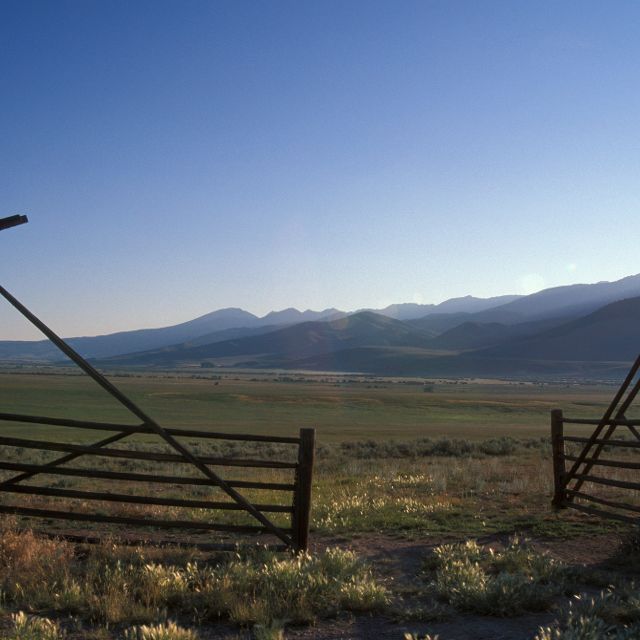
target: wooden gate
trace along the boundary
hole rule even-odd
[[[0,286],[0,294],[81,369],[139,420],[138,424],[116,424],[7,413],[0,413],[0,424],[36,424],[110,432],[108,436],[87,445],[0,435],[0,470],[15,473],[0,480],[0,493],[65,499],[64,508],[53,509],[13,504],[0,504],[0,512],[40,518],[116,524],[156,529],[254,534],[269,533],[278,540],[277,548],[290,548],[298,551],[307,549],[310,515],[312,474],[314,454],[314,429],[301,429],[298,437],[284,437],[217,433],[201,430],[165,428],[147,414],[5,289]],[[76,511],[68,501],[109,502],[176,508],[241,512],[250,516],[251,524],[225,523],[188,519],[162,519],[105,513]],[[184,438],[200,440],[222,440],[298,446],[296,460],[251,459],[216,455],[202,455],[183,442]],[[191,473],[175,475],[106,470],[86,465],[86,456],[184,465]],[[111,490],[89,491],[82,487],[71,489],[60,485],[60,479],[73,478],[150,484],[153,495],[132,495]],[[288,482],[222,478],[219,469],[253,468],[287,470],[294,475]],[[213,489],[226,501],[159,496],[157,484],[167,486],[199,485]],[[110,446],[138,434],[156,435],[167,451],[159,452]],[[60,452],[65,455],[41,463],[8,458],[9,451],[21,451],[25,449]],[[248,495],[248,491],[286,492],[292,499],[288,502],[263,503]],[[28,222],[24,215],[0,219],[0,230]],[[24,484],[41,476],[53,477],[59,486]],[[219,548],[236,548],[230,542],[200,545]],[[275,517],[264,514],[284,514],[289,524],[276,523]],[[79,467],[67,465],[80,457],[85,464]],[[193,540],[181,540],[190,544]]]
[[[552,410],[551,415],[551,430],[553,455],[554,489],[553,505],[558,508],[571,508],[590,514],[637,524],[640,511],[640,483],[637,476],[640,469],[640,419],[629,419],[626,415],[640,389],[640,378],[634,382],[640,368],[640,357],[638,357],[601,419],[566,418],[561,410]],[[565,435],[565,425],[596,426],[590,435]],[[607,457],[600,457],[603,451]]]

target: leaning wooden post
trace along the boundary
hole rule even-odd
[[[294,500],[293,505],[294,510],[292,519],[293,539],[296,552],[307,551],[310,522],[312,481],[315,449],[315,428],[301,428],[300,433],[300,440],[298,456],[298,466],[296,471]]]
[[[553,506],[557,508],[566,508],[566,496],[564,483],[566,471],[565,464],[565,452],[563,428],[563,412],[559,409],[551,410],[551,433],[553,464],[554,484],[554,496],[552,502]]]

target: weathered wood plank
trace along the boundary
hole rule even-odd
[[[7,421],[58,426],[94,430],[101,430],[145,434],[154,434],[155,430],[145,425],[123,425],[115,423],[107,423],[56,418],[20,414],[0,413],[0,421]],[[172,428],[165,428],[166,432],[175,436],[208,439],[220,439],[236,441],[247,441],[290,444],[300,444],[300,439],[296,437],[261,435],[214,432],[198,429]]]
[[[27,216],[18,214],[17,215],[7,216],[9,217],[0,218],[0,230],[4,230],[12,227],[27,223],[28,221]]]
[[[206,509],[244,511],[243,507],[234,502],[226,502],[173,498],[164,498],[153,496],[138,496],[129,494],[109,493],[49,487],[17,485],[8,485],[8,487],[0,489],[3,492],[77,499],[127,503],[148,505],[169,506]],[[254,507],[263,512],[286,513],[293,513],[293,507],[287,505],[259,504],[254,503]]]
[[[563,417],[563,423],[568,424],[597,425],[601,423],[601,419],[573,418],[569,418]],[[640,426],[640,419],[617,419],[613,418],[606,421],[605,424],[609,425],[613,424],[623,426]]]
[[[588,462],[595,466],[603,466],[616,468],[635,469],[640,469],[640,462],[634,462],[620,461],[605,459],[599,459],[585,458],[583,462]],[[569,455],[565,455],[564,459],[572,461],[578,459],[577,456]]]
[[[640,483],[619,480],[594,476],[587,474],[577,474],[573,477],[580,481],[580,485],[584,482],[591,482],[597,484],[635,490],[640,490]],[[577,485],[572,488],[574,492],[580,490]]]
[[[297,551],[307,551],[310,523],[312,480],[315,451],[315,429],[304,428],[300,430],[301,445],[299,449],[298,466],[295,479],[296,489],[294,493],[294,512],[292,526],[294,543]]]
[[[232,525],[212,523],[200,521],[178,520],[160,520],[156,519],[74,512],[51,510],[8,505],[0,505],[0,513],[48,519],[57,519],[88,522],[92,522],[141,526],[162,529],[186,529],[208,531],[215,531],[231,533],[245,533],[250,534],[270,532],[271,528],[255,525]],[[278,527],[279,531],[284,535],[288,534],[292,530]]]
[[[566,494],[564,490],[565,484],[565,476],[566,472],[565,465],[563,430],[563,417],[562,410],[556,409],[551,411],[551,432],[552,454],[554,481],[554,496],[552,502],[555,508],[564,508],[566,500]]]
[[[164,483],[209,486],[217,486],[214,481],[204,478],[143,474],[131,472],[121,472],[65,467],[54,467],[50,469],[46,469],[41,465],[0,461],[0,469],[26,472],[100,479],[107,479],[156,483]],[[294,484],[280,483],[272,483],[228,480],[227,484],[236,488],[249,488],[282,491],[292,491],[296,488]]]
[[[607,506],[631,511],[640,513],[640,506],[632,505],[628,503],[614,501],[590,495],[580,491],[567,490],[567,493],[579,498]]]
[[[595,439],[592,444],[597,444],[607,446],[629,448],[640,448],[640,442],[633,441],[604,439]],[[564,441],[569,442],[584,443],[589,442],[589,438],[576,436],[564,436]]]
[[[175,454],[121,449],[115,449],[90,445],[81,445],[57,442],[0,436],[0,445],[29,448],[33,449],[59,451],[78,454],[152,461],[157,462],[172,462],[190,464],[183,456]],[[211,456],[198,456],[197,460],[208,465],[245,467],[258,468],[293,469],[297,468],[297,463],[265,460],[227,458]]]

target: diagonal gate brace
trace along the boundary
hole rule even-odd
[[[66,355],[99,385],[126,408],[143,422],[143,425],[149,428],[180,454],[186,462],[190,463],[246,510],[269,531],[289,546],[293,545],[291,538],[278,528],[246,499],[200,460],[153,419],[149,416],[53,331],[4,288],[0,285],[0,294],[29,321],[35,326]],[[92,446],[98,448],[127,437],[131,432],[123,432],[98,442]],[[42,466],[43,472],[47,469],[70,460],[82,454],[69,454]],[[6,483],[12,483],[33,476],[34,472],[9,479]]]

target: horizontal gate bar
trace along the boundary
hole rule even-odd
[[[57,519],[90,522],[95,522],[141,526],[163,529],[188,529],[253,534],[271,532],[267,527],[252,525],[233,525],[217,524],[199,521],[169,520],[161,520],[123,516],[109,516],[100,514],[82,513],[4,505],[0,505],[0,513],[4,513],[49,519]],[[288,534],[292,529],[278,528],[281,533]]]
[[[615,447],[640,448],[640,442],[636,441],[617,440],[605,439],[596,439],[590,442],[594,444],[598,444]],[[564,441],[567,442],[588,443],[590,439],[585,437],[571,436],[564,436]]]
[[[142,460],[174,462],[190,464],[183,456],[175,454],[161,453],[121,449],[113,449],[88,445],[80,445],[0,436],[0,445],[76,453],[99,456]],[[208,456],[198,456],[197,459],[202,463],[210,465],[262,468],[295,469],[298,463],[275,461],[227,458]]]
[[[123,480],[149,482],[209,486],[217,486],[213,481],[206,478],[154,475],[129,472],[119,472],[67,467],[56,467],[44,470],[41,465],[0,461],[0,469],[36,473],[42,473],[48,475],[59,475],[90,478]],[[241,481],[229,480],[227,484],[236,488],[245,488],[292,491],[296,488],[294,484]]]
[[[566,505],[569,508],[577,510],[592,515],[594,515],[606,518],[619,520],[628,523],[637,524],[639,519],[596,508],[578,504],[571,502]]]
[[[9,485],[5,488],[0,486],[0,492],[4,492],[70,498],[150,505],[171,506],[206,509],[244,511],[243,507],[234,502],[226,502],[144,496],[139,496],[127,494],[109,493],[47,487],[18,485]],[[263,512],[293,513],[293,507],[285,505],[263,504],[252,504],[255,508]]]
[[[0,420],[36,424],[47,424],[57,426],[96,430],[121,431],[129,433],[156,434],[155,430],[143,424],[139,425],[122,425],[114,423],[107,423],[56,418],[20,414],[0,413]],[[190,437],[208,439],[217,439],[292,444],[300,444],[300,437],[274,436],[215,432],[196,429],[172,428],[165,428],[166,433],[180,437]]]
[[[620,419],[612,418],[603,422],[606,425],[631,426],[640,426],[640,419]],[[599,419],[566,418],[563,418],[563,423],[568,424],[598,425],[603,421]]]
[[[634,462],[618,461],[606,459],[584,458],[583,462],[598,466],[602,466],[618,468],[635,469],[640,469],[640,462]],[[578,456],[568,455],[561,456],[566,460],[573,461],[578,460]]]
[[[121,424],[58,418],[20,414],[0,413],[0,420],[24,423],[68,427],[84,429],[133,433],[146,433],[151,432],[148,428],[143,425],[125,425]]]
[[[585,482],[591,482],[603,485],[629,489],[640,490],[640,483],[631,482],[593,476],[585,474],[575,474],[568,479],[576,479]]]
[[[623,509],[635,512],[640,513],[640,506],[631,505],[627,503],[618,502],[590,495],[580,491],[567,490],[566,493],[576,497],[600,504],[616,508]]]

